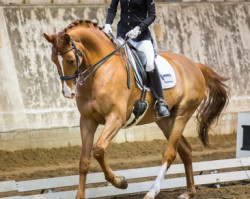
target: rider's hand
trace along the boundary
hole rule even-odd
[[[139,35],[141,34],[140,28],[141,27],[137,26],[135,28],[129,31],[129,32],[125,35],[131,39],[136,39],[138,36]]]
[[[112,35],[112,29],[110,24],[105,24],[103,31],[108,34],[111,33]]]

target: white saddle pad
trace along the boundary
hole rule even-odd
[[[155,59],[158,70],[160,74],[162,86],[163,89],[167,89],[172,88],[176,85],[176,77],[174,71],[172,67],[167,60],[162,57],[163,56],[157,55],[156,59]],[[135,65],[135,63],[133,59],[134,71],[137,75],[140,82],[140,84],[137,81],[137,83],[138,87],[142,90],[141,86],[140,85],[141,83],[141,85],[143,84],[142,79],[137,70],[137,68]],[[151,89],[147,87],[147,91],[148,89],[150,91]]]

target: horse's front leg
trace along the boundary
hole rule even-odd
[[[121,176],[115,176],[114,172],[110,169],[106,161],[104,156],[105,154],[105,150],[108,146],[112,139],[118,132],[124,124],[124,120],[122,119],[120,114],[118,114],[112,113],[108,118],[105,125],[103,130],[96,144],[94,145],[93,150],[93,154],[95,158],[99,163],[104,173],[105,177],[105,179],[117,188],[124,189],[126,189],[128,185],[126,180],[125,177]]]
[[[78,190],[77,194],[76,199],[85,199],[85,190],[86,176],[88,172],[89,168],[90,160],[90,155],[92,148],[93,144],[94,134],[98,125],[94,121],[88,120],[84,120],[81,116],[80,121],[80,126],[82,142],[82,149],[80,161],[79,166],[79,183]]]

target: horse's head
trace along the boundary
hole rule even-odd
[[[48,42],[52,43],[53,47],[52,48],[52,61],[56,64],[59,75],[61,80],[62,88],[62,93],[64,97],[72,99],[75,98],[75,91],[76,81],[80,71],[80,67],[83,61],[83,46],[81,43],[76,41],[71,38],[69,34],[48,35],[44,33],[44,36]]]

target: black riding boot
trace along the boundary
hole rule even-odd
[[[156,104],[155,102],[154,109],[155,115],[157,118],[160,117],[165,117],[170,115],[170,114],[167,103],[164,100],[163,92],[161,83],[160,76],[158,70],[158,69],[155,65],[155,69],[153,71],[149,72],[148,73],[150,80],[150,86],[153,93],[156,99]]]

